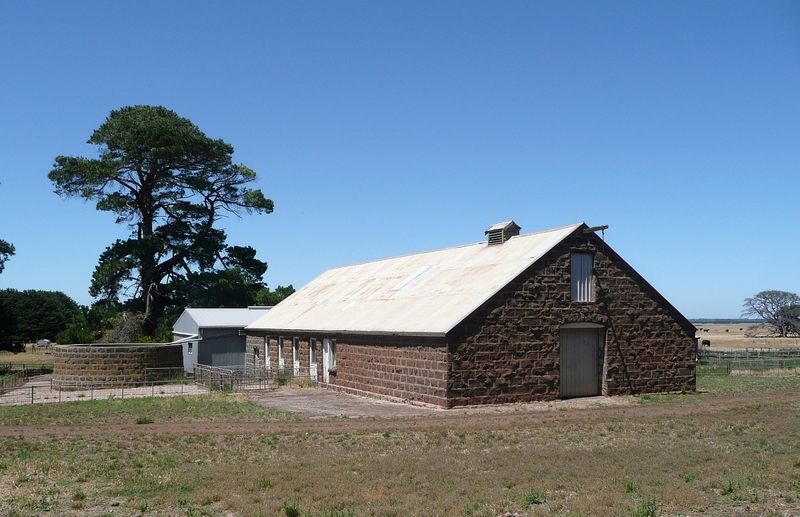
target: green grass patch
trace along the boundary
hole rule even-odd
[[[265,407],[249,402],[242,395],[231,393],[210,393],[212,394],[174,397],[115,399],[17,406],[0,407],[0,422],[6,425],[105,425],[129,423],[133,421],[140,423],[163,422],[224,421],[244,422],[251,421],[289,421],[301,419],[298,415]]]
[[[524,494],[522,500],[523,508],[527,508],[531,506],[536,505],[542,504],[546,501],[546,497],[544,491],[535,490],[531,490]]]
[[[800,388],[800,376],[773,377],[767,376],[762,377],[758,376],[742,376],[706,375],[698,374],[697,379],[698,390],[718,395],[735,395],[777,390],[796,389]]]

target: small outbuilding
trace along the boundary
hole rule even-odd
[[[519,226],[510,221],[489,227],[484,242],[330,269],[247,327],[248,368],[263,369],[280,362],[290,342],[293,361],[305,366],[330,388],[361,394],[451,407],[478,404],[509,403],[575,397],[689,391],[695,390],[696,328],[654,288],[596,234],[605,227],[590,227],[584,223],[521,235]]]
[[[244,308],[186,308],[173,326],[173,341],[182,343],[183,351],[183,364],[186,372],[193,373],[195,364],[244,369],[246,357],[246,338],[243,331],[245,327],[268,313],[270,307],[257,307]]]

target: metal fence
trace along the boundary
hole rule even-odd
[[[761,376],[795,376],[800,375],[800,349],[744,348],[746,349],[722,350],[711,351],[702,349],[698,350],[698,373],[708,375],[738,375]]]
[[[34,365],[26,364],[2,363],[0,366],[0,375],[5,375],[14,372],[20,371],[27,372],[28,375],[40,375],[46,373],[52,373],[53,369],[53,364],[32,364]]]
[[[101,400],[121,398],[164,397],[170,396],[189,395],[208,393],[205,387],[195,384],[190,380],[179,381],[159,382],[143,382],[123,387],[117,386],[105,386],[99,383],[95,387],[74,389],[70,388],[57,388],[49,383],[31,384],[12,389],[0,395],[0,406],[90,400]]]
[[[217,367],[198,364],[194,365],[194,381],[212,391],[233,391],[274,389],[280,386],[294,384],[308,386],[316,386],[317,369],[313,367],[302,367],[292,366],[260,369],[247,369],[243,367]]]
[[[10,372],[3,374],[0,378],[0,393],[3,393],[8,390],[12,388],[20,386],[26,382],[27,377],[24,371],[20,370]]]
[[[0,389],[0,406],[90,400],[101,400],[119,398],[161,397],[207,393],[208,389],[201,385],[196,385],[191,378],[186,378],[182,368],[176,369],[147,369],[144,381],[129,382],[122,386],[117,382],[107,382],[93,381],[90,386],[85,383],[70,383],[48,381],[36,382]]]
[[[29,377],[52,372],[52,367],[45,365],[26,365],[2,364],[0,367],[0,395],[10,389],[20,386],[26,383]]]

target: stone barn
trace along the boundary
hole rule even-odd
[[[696,328],[595,233],[604,227],[589,228],[585,223],[521,235],[519,226],[512,221],[491,226],[484,242],[330,269],[247,327],[248,366],[265,369],[290,353],[294,361],[308,367],[327,387],[352,393],[451,407],[480,404],[511,403],[574,397],[691,391],[695,389]]]

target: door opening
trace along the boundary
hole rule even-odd
[[[561,328],[560,369],[560,398],[597,396],[601,394],[602,388],[602,343],[603,327],[599,325],[586,323],[588,324],[572,324]]]

